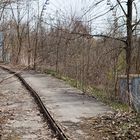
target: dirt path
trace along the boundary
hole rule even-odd
[[[52,132],[49,128],[46,122],[44,122],[43,118],[39,111],[37,106],[34,101],[34,100],[30,95],[22,86],[19,81],[15,78],[11,78],[7,80],[0,84],[0,140],[49,140],[55,140],[55,139]],[[0,69],[0,80],[5,77],[9,76],[10,75]]]

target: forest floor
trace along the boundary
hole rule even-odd
[[[82,127],[85,133],[86,133],[91,136],[93,136],[93,140],[140,140],[140,114],[139,114],[132,112],[131,113],[127,112],[114,112],[116,113],[111,113],[102,115],[98,117],[93,117],[89,119],[85,120],[84,119],[82,123],[81,121],[80,127]]]

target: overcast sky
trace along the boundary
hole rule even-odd
[[[60,15],[63,14],[61,15],[66,14],[64,15],[69,16],[72,14],[70,13],[75,14],[75,16],[82,20],[86,22],[91,20],[92,22],[92,27],[95,32],[103,32],[108,29],[110,28],[110,24],[114,22],[115,16],[118,17],[124,15],[120,7],[121,6],[116,6],[116,8],[108,13],[104,15],[103,14],[110,10],[111,6],[115,6],[117,4],[117,0],[103,0],[98,6],[94,6],[97,2],[101,1],[101,0],[49,0],[49,4],[46,11],[51,15],[55,14],[55,11],[58,10]],[[138,18],[140,18],[140,0],[136,0],[134,1],[137,6]],[[126,10],[127,3],[125,2],[128,0],[119,0],[121,1],[124,8]],[[133,18],[134,20],[136,16],[136,12],[133,4]],[[124,19],[120,19],[119,23],[124,22],[125,18]],[[108,1],[110,1],[110,3],[108,6]],[[89,10],[90,9],[92,10]],[[104,16],[101,16],[102,15]],[[80,18],[81,17],[83,18]]]
[[[67,17],[71,15],[75,15],[76,18],[78,18],[86,23],[90,20],[92,21],[92,26],[93,30],[96,30],[96,32],[101,32],[105,30],[105,28],[108,28],[108,20],[112,20],[113,22],[112,12],[110,12],[104,16],[99,17],[110,9],[110,5],[107,5],[107,0],[105,0],[100,4],[98,6],[94,6],[96,3],[100,1],[100,0],[65,0],[49,0],[49,5],[47,5],[44,17],[50,16],[55,17],[56,13],[57,10],[58,12],[58,16],[63,16]],[[45,0],[43,2],[44,4]],[[89,10],[90,9],[92,10]]]
[[[46,17],[47,21],[47,22],[51,22],[50,19],[51,18],[57,19],[59,17],[62,21],[66,19],[72,15],[76,17],[77,19],[82,21],[86,24],[88,24],[90,20],[91,22],[93,33],[101,33],[110,29],[111,25],[112,24],[113,24],[115,17],[115,12],[117,17],[124,15],[120,7],[118,5],[114,10],[110,10],[111,6],[115,6],[117,2],[117,0],[109,0],[110,2],[109,6],[108,4],[108,0],[49,0],[49,4],[47,5],[46,6],[46,10],[44,10],[43,16],[44,20]],[[37,14],[37,1],[39,1],[40,5],[40,12],[44,4],[46,0],[36,0],[33,5],[30,1],[26,0],[31,3],[31,13],[35,13]],[[140,0],[135,0],[136,4],[138,7],[138,14],[140,18]],[[119,0],[124,2],[123,5],[123,6],[126,10],[126,5],[125,1],[127,0]],[[96,6],[95,6],[99,1],[103,1],[101,3]],[[124,22],[122,18],[119,22]],[[135,10],[132,12],[135,13]],[[134,14],[133,14],[134,16],[136,15]],[[32,14],[31,15],[32,18]]]

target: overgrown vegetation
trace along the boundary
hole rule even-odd
[[[83,93],[88,91],[101,100],[113,106],[118,106],[118,87],[118,76],[127,73],[127,84],[129,80],[128,73],[139,74],[140,72],[140,50],[139,23],[139,12],[136,10],[137,18],[135,18],[132,31],[132,14],[128,15],[127,12],[132,12],[132,4],[130,0],[127,1],[129,9],[125,11],[124,4],[117,0],[113,6],[110,1],[106,1],[109,6],[110,10],[105,9],[105,13],[99,14],[99,18],[108,13],[114,13],[111,17],[112,21],[107,23],[108,27],[104,26],[104,33],[97,34],[93,29],[95,28],[93,24],[94,20],[87,19],[88,23],[83,20],[88,12],[83,16],[79,17],[75,14],[66,15],[61,13],[63,11],[56,11],[53,16],[45,15],[46,9],[49,7],[48,0],[45,1],[44,6],[41,8],[38,0],[27,1],[16,0],[11,3],[7,2],[5,6],[4,3],[0,3],[2,6],[0,10],[2,11],[0,24],[1,26],[1,30],[4,35],[4,39],[3,60],[11,63],[15,65],[24,65],[37,70],[44,71],[48,68],[47,73],[51,73],[55,77],[63,79],[75,87],[82,89]],[[93,2],[92,6],[93,10],[98,9],[104,5],[105,0],[96,2]],[[92,13],[92,16],[96,18],[96,14]],[[121,10],[123,12],[117,12],[117,10]],[[36,7],[34,12],[33,5]],[[134,8],[137,9],[137,4]]]
[[[80,126],[82,129],[83,127],[84,132],[88,134],[89,136],[93,136],[95,140],[131,140],[138,140],[140,137],[140,130],[139,132],[140,126],[140,114],[132,113],[125,113],[117,112],[115,113],[107,114],[100,116],[96,118],[92,118],[87,120],[83,120],[83,121]],[[88,139],[90,140],[90,138]]]

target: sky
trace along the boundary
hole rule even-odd
[[[124,15],[120,7],[118,6],[117,6],[112,10],[111,11],[112,6],[115,6],[117,2],[117,0],[49,0],[48,4],[46,5],[45,6],[42,16],[45,21],[50,24],[55,21],[59,18],[62,22],[66,21],[68,23],[70,19],[71,16],[73,16],[78,20],[83,21],[84,24],[90,24],[92,27],[92,33],[95,34],[100,34],[105,32],[109,32],[109,31],[113,25],[114,21],[115,18]],[[31,1],[25,0],[30,3],[30,17],[32,17],[35,12],[37,16],[38,12],[38,8],[37,5],[39,1],[40,8],[39,9],[40,12],[38,13],[41,13],[42,8],[44,5],[46,1],[47,0],[38,0],[34,1],[34,5]],[[135,0],[135,2],[138,8],[137,12],[140,18],[140,0]],[[119,18],[119,20],[118,22],[120,25],[125,22],[125,18]],[[123,6],[126,11],[126,0],[121,0],[119,1],[123,1]],[[133,10],[133,16],[136,17],[136,10]],[[134,7],[133,5],[133,9],[135,9]],[[101,2],[101,3],[98,2],[102,1]],[[24,14],[24,9],[23,12]],[[26,12],[27,14],[27,9]]]
[[[92,27],[95,32],[101,32],[106,28],[108,17],[106,16],[100,18],[96,18],[101,15],[110,9],[110,6],[108,6],[106,1],[104,0],[98,7],[94,6],[99,0],[64,0],[49,0],[49,5],[46,6],[46,8],[45,12],[44,17],[52,17],[56,18],[56,14],[57,12],[57,17],[60,17],[62,21],[63,20],[66,18],[71,17],[71,15],[74,15],[77,19],[82,21],[86,24],[90,23],[89,22],[89,20],[93,19],[92,22]],[[112,12],[107,15],[112,18]],[[44,1],[43,2],[44,4]],[[92,10],[89,10],[90,9]]]
[[[90,23],[88,22],[91,21],[93,32],[100,33],[105,32],[105,31],[110,29],[112,23],[113,25],[115,17],[116,14],[116,17],[124,15],[120,7],[118,6],[117,6],[112,10],[110,10],[113,5],[114,7],[117,3],[117,0],[49,0],[49,4],[46,7],[46,9],[44,13],[44,17],[50,17],[54,18],[60,17],[62,21],[63,20],[66,19],[63,17],[70,17],[71,15],[75,15],[75,17],[82,21],[86,23]],[[137,12],[139,13],[139,18],[140,16],[139,10],[140,6],[140,0],[135,0],[135,4],[136,4],[138,8]],[[126,0],[119,0],[124,3],[123,4],[124,9],[126,10]],[[133,16],[136,17],[135,15],[136,11],[133,5]],[[120,17],[119,23],[124,22],[125,18],[121,19]],[[103,1],[101,3],[96,6],[95,6],[99,1]],[[47,0],[41,0],[42,4],[45,4],[43,3]],[[110,11],[107,13],[105,12]],[[109,2],[110,4],[107,3]],[[107,14],[104,14],[105,13]],[[57,14],[57,17],[56,16]],[[104,16],[101,16],[102,15]]]

